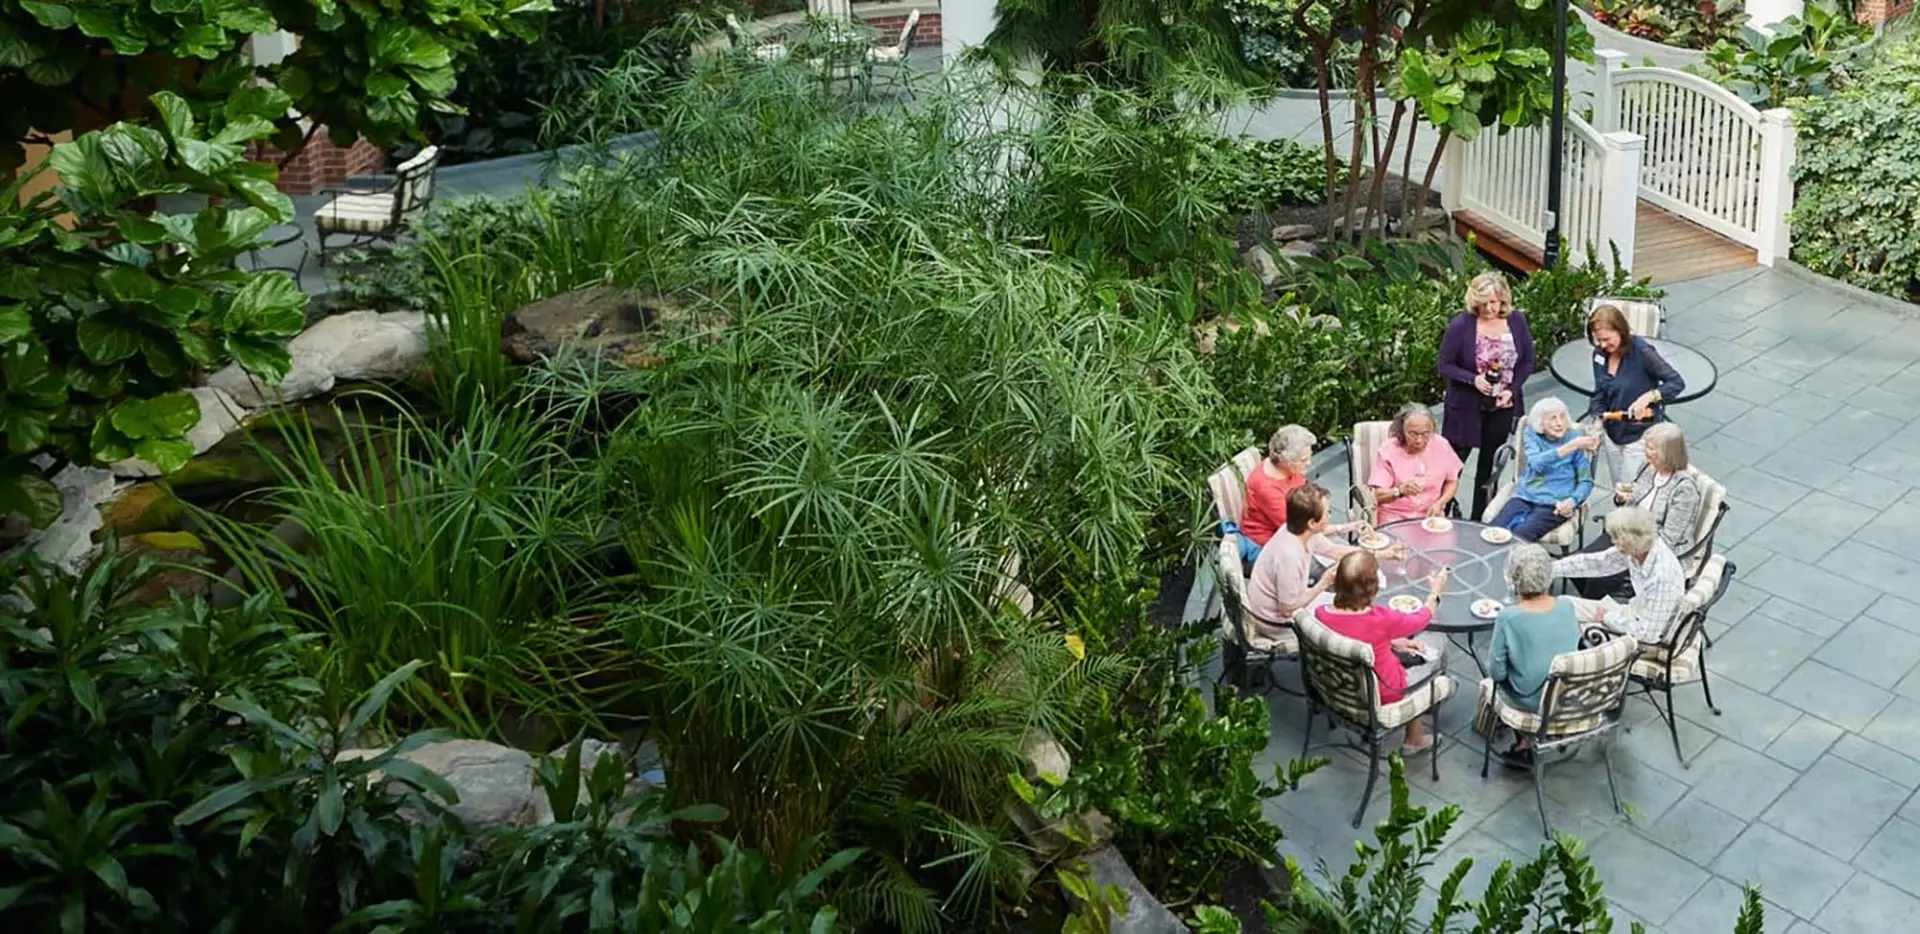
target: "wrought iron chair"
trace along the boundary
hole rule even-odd
[[[1634,335],[1661,338],[1666,316],[1661,302],[1645,298],[1593,297],[1586,300],[1583,320],[1590,318],[1594,310],[1603,305],[1612,305],[1621,311]]]
[[[1371,526],[1377,523],[1378,503],[1374,493],[1366,482],[1380,451],[1389,439],[1391,421],[1368,421],[1354,424],[1347,451],[1347,463],[1350,481],[1349,502],[1349,520],[1363,520]]]
[[[789,49],[782,43],[777,41],[757,40],[750,37],[746,29],[732,12],[727,12],[724,17],[726,33],[732,46],[738,49],[744,50],[756,60],[763,63],[773,63],[783,61],[788,57]]]
[[[1524,430],[1516,428],[1513,437],[1496,452],[1492,475],[1497,488],[1488,499],[1488,507],[1479,519],[1489,524],[1515,495],[1519,478],[1525,470]],[[1589,507],[1583,502],[1576,507],[1573,515],[1538,540],[1539,544],[1560,549],[1562,554],[1570,553],[1577,545],[1584,548],[1586,541],[1585,524],[1589,515]],[[1510,473],[1506,470],[1510,463],[1513,469]]]
[[[347,236],[355,243],[377,240],[391,240],[399,236],[407,219],[427,207],[433,198],[435,175],[441,152],[437,146],[429,146],[395,168],[391,182],[372,188],[331,189],[321,193],[336,196],[317,210],[314,219],[321,257],[325,261],[328,237]]]
[[[1594,647],[1561,654],[1553,659],[1537,713],[1505,703],[1490,677],[1479,682],[1479,700],[1482,710],[1491,709],[1515,734],[1529,739],[1533,753],[1530,768],[1545,836],[1552,838],[1544,800],[1543,777],[1547,755],[1605,735],[1620,724],[1631,669],[1639,653],[1639,644],[1630,637],[1605,634],[1604,640]],[[1620,806],[1611,763],[1611,748],[1603,743],[1603,753],[1609,788],[1616,812]],[[1493,729],[1484,738],[1482,777],[1487,777],[1494,742]]]
[[[1266,687],[1297,694],[1279,683],[1275,665],[1298,658],[1297,636],[1278,622],[1257,619],[1247,608],[1247,584],[1236,537],[1225,531],[1228,522],[1237,526],[1245,510],[1245,479],[1260,466],[1261,453],[1249,446],[1213,473],[1208,480],[1220,526],[1214,573],[1217,579],[1222,621],[1223,661],[1220,678],[1222,682],[1235,673],[1254,673],[1247,683],[1250,690],[1263,690],[1259,675],[1265,675]]]
[[[1389,704],[1380,704],[1373,649],[1368,644],[1340,635],[1322,624],[1309,610],[1296,613],[1293,624],[1299,637],[1300,657],[1308,705],[1302,756],[1310,749],[1315,714],[1324,710],[1334,721],[1358,733],[1365,744],[1369,762],[1368,780],[1351,823],[1357,829],[1378,778],[1381,742],[1390,731],[1404,727],[1419,716],[1428,715],[1434,743],[1429,753],[1432,778],[1439,779],[1437,762],[1442,740],[1438,725],[1439,708],[1454,692],[1454,683],[1444,672],[1410,688],[1402,700]]]
[[[1662,642],[1643,644],[1641,654],[1632,666],[1629,696],[1644,695],[1668,726],[1676,756],[1683,768],[1690,768],[1690,762],[1682,753],[1677,731],[1677,713],[1674,706],[1673,691],[1675,687],[1697,681],[1701,684],[1708,709],[1717,717],[1722,713],[1713,702],[1707,671],[1705,652],[1710,645],[1705,636],[1705,624],[1712,607],[1725,592],[1736,570],[1722,555],[1714,555],[1706,563],[1697,581],[1683,598],[1675,625]],[[1653,696],[1657,692],[1665,696],[1664,706]]]
[[[1694,469],[1695,479],[1700,489],[1701,499],[1693,541],[1685,551],[1675,553],[1687,575],[1687,583],[1690,589],[1702,579],[1704,570],[1713,555],[1714,538],[1730,506],[1726,499],[1726,487],[1703,472]]]
[[[867,51],[867,57],[870,77],[882,68],[886,68],[886,84],[889,89],[905,81],[907,71],[906,58],[911,51],[921,23],[921,12],[917,9],[911,10],[895,42],[890,45],[873,47]]]

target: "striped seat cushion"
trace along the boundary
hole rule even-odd
[[[347,194],[336,197],[316,213],[315,222],[318,229],[331,232],[364,233],[383,233],[394,227],[395,193],[389,192],[377,194]]]

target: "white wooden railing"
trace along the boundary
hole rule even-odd
[[[1624,67],[1625,53],[1604,49],[1595,53],[1594,127],[1602,131],[1630,131],[1646,139],[1639,181],[1639,196],[1661,208],[1756,250],[1759,262],[1769,265],[1788,254],[1791,239],[1786,215],[1792,204],[1791,170],[1796,140],[1790,111],[1780,109],[1761,112],[1731,92],[1700,76],[1658,67]]]
[[[1616,250],[1622,263],[1630,268],[1633,255],[1642,137],[1630,132],[1601,132],[1577,115],[1569,115],[1562,162],[1561,234],[1565,255],[1576,264],[1592,256],[1605,264]],[[1444,156],[1443,206],[1451,213],[1469,211],[1528,242],[1542,245],[1549,226],[1547,191],[1550,127],[1543,125],[1500,132],[1490,128],[1472,141],[1452,140]]]

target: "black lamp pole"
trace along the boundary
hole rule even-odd
[[[1553,98],[1550,127],[1550,149],[1548,161],[1547,226],[1543,248],[1544,266],[1550,270],[1558,264],[1561,250],[1561,217],[1566,85],[1565,65],[1567,34],[1567,7],[1569,0],[1551,0],[1555,9],[1555,44],[1552,63]]]

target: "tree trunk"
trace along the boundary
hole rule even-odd
[[[1295,7],[1293,15],[1296,29],[1311,40],[1314,55],[1320,122],[1322,130],[1324,169],[1324,202],[1326,206],[1326,228],[1322,236],[1330,240],[1334,234],[1335,182],[1337,176],[1330,97],[1330,59],[1333,36],[1329,33],[1316,32],[1307,22],[1307,13],[1318,0],[1304,0]]]
[[[1411,177],[1411,166],[1412,154],[1417,150],[1420,113],[1416,110],[1410,123],[1407,144],[1403,154],[1402,170],[1400,175],[1402,179],[1401,206],[1403,225],[1406,218],[1417,216],[1417,211],[1424,211],[1424,203],[1416,209],[1412,201],[1413,194],[1415,190]]]
[[[1351,158],[1340,217],[1348,220],[1347,238],[1359,240],[1350,222],[1356,206],[1363,155],[1367,154],[1366,145],[1368,128],[1366,122],[1372,113],[1376,94],[1374,83],[1376,45],[1379,33],[1379,13],[1371,10],[1368,19],[1364,24],[1356,71],[1354,94]]]
[[[1392,152],[1397,144],[1402,124],[1407,111],[1407,103],[1403,100],[1396,102],[1384,153],[1376,146],[1372,179],[1367,201],[1366,216],[1361,228],[1363,235],[1372,230],[1373,219],[1378,214],[1381,219],[1381,235],[1384,240],[1387,221],[1382,205],[1386,177],[1389,173]]]
[[[1451,136],[1450,128],[1442,127],[1435,143],[1434,150],[1420,187],[1416,210],[1424,211],[1431,194],[1433,180],[1445,147]]]

